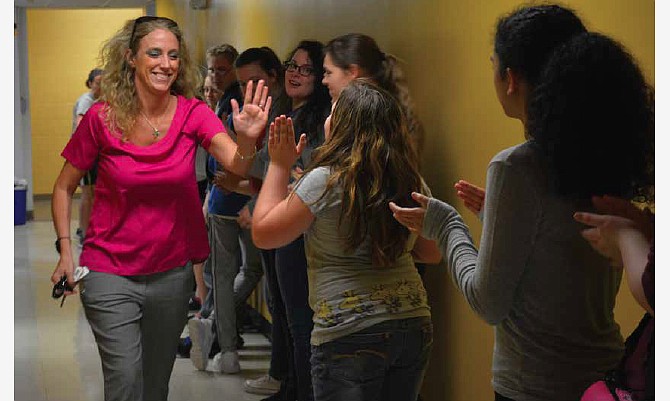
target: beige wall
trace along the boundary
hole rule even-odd
[[[32,135],[33,187],[34,195],[50,194],[57,176],[63,164],[63,160],[60,153],[70,137],[72,129],[72,109],[77,98],[88,90],[85,85],[89,71],[98,65],[97,59],[100,45],[123,25],[125,21],[143,15],[144,9],[71,10],[53,9],[27,9],[28,64]]]

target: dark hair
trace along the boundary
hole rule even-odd
[[[290,102],[285,92],[284,83],[284,71],[283,66],[279,58],[273,50],[266,46],[261,47],[256,47],[247,49],[238,56],[234,64],[235,68],[239,68],[251,64],[258,64],[262,70],[270,76],[274,76],[278,85],[281,89],[281,93],[277,99],[272,98],[272,109],[270,113],[270,120],[279,115],[287,113],[290,108]]]
[[[338,223],[348,222],[346,246],[350,249],[356,249],[369,235],[370,239],[373,266],[388,267],[405,251],[410,232],[394,219],[387,206],[390,201],[406,206],[416,205],[410,197],[412,191],[422,192],[422,182],[418,170],[417,156],[411,142],[401,105],[394,96],[381,88],[370,79],[360,78],[353,81],[342,90],[332,114],[330,139],[315,151],[309,171],[321,166],[329,167],[331,171],[323,196],[336,185],[342,188],[342,209]]]
[[[559,195],[587,198],[593,195],[607,194],[630,199],[636,198],[653,199],[654,171],[654,94],[631,55],[616,41],[598,33],[585,33],[575,37],[556,50],[541,74],[540,83],[531,95],[528,105],[528,133],[546,155],[551,179]]]
[[[239,68],[246,65],[257,63],[268,75],[275,76],[279,80],[283,80],[283,67],[281,61],[273,50],[268,47],[255,47],[247,49],[240,54],[235,61],[234,68]]]
[[[90,89],[95,77],[102,75],[103,71],[102,69],[94,69],[89,72],[88,77],[85,83],[86,87]]]
[[[314,77],[314,88],[306,103],[294,120],[297,126],[303,132],[307,133],[309,141],[313,143],[318,139],[317,131],[323,128],[323,124],[330,110],[331,99],[327,87],[322,84],[324,72],[323,61],[324,55],[323,50],[324,46],[320,41],[304,40],[299,43],[295,49],[291,51],[286,61],[289,62],[298,50],[304,50],[307,54],[312,65]]]
[[[357,65],[363,70],[364,76],[371,78],[374,82],[394,96],[400,103],[405,114],[409,132],[413,140],[412,144],[420,151],[423,143],[423,128],[414,110],[414,105],[409,93],[406,80],[395,56],[382,52],[373,38],[364,34],[350,33],[333,39],[325,46],[325,53],[329,54],[336,66],[343,69],[347,69],[353,64]]]
[[[494,49],[499,61],[499,75],[504,76],[506,69],[509,68],[521,75],[531,88],[538,84],[538,79],[542,68],[554,49],[574,35],[586,32],[586,28],[572,10],[558,5],[542,5],[522,7],[499,19],[497,23],[494,42]]]

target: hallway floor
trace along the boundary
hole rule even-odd
[[[14,226],[14,399],[22,401],[103,401],[103,381],[100,361],[91,330],[86,321],[78,295],[68,297],[63,307],[59,309],[60,301],[51,299],[52,284],[49,279],[58,258],[54,245],[54,230],[49,217],[49,201],[35,201],[35,219],[22,226]],[[241,373],[234,375],[219,374],[212,371],[196,371],[189,359],[177,358],[170,383],[170,401],[230,401],[244,400],[257,401],[264,397],[245,393],[242,385],[245,379],[258,377],[266,373],[269,366],[270,345],[262,334],[244,334],[245,346],[240,352]],[[76,224],[73,220],[73,237]],[[73,212],[78,209],[75,203]]]

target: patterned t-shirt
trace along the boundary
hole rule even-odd
[[[327,167],[320,167],[306,174],[296,189],[296,194],[309,208],[316,218],[305,235],[305,247],[308,266],[309,292],[309,303],[314,312],[314,326],[311,339],[312,345],[319,345],[361,330],[384,321],[425,316],[430,316],[426,293],[410,252],[416,240],[415,234],[409,237],[405,252],[398,258],[393,266],[388,268],[373,267],[372,262],[370,238],[366,238],[354,251],[348,250],[345,243],[348,230],[346,221],[338,228],[339,216],[341,212],[341,188],[335,187],[322,198],[330,172]]]

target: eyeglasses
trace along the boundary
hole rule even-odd
[[[52,290],[52,298],[57,299],[62,296],[63,298],[61,302],[60,307],[62,307],[65,301],[66,296],[64,294],[66,290],[70,291],[74,290],[72,289],[67,282],[67,276],[63,275],[59,281],[54,286]]]
[[[150,16],[142,16],[135,19],[130,37],[129,44],[129,48],[131,48],[137,27],[140,24],[152,21],[161,20],[165,21],[173,27],[178,27],[177,23],[173,20],[169,18],[164,17]]]
[[[303,65],[298,65],[293,61],[288,61],[284,63],[284,67],[287,72],[294,72],[297,70],[299,74],[305,77],[307,77],[313,74],[314,70],[312,66],[307,64]]]

